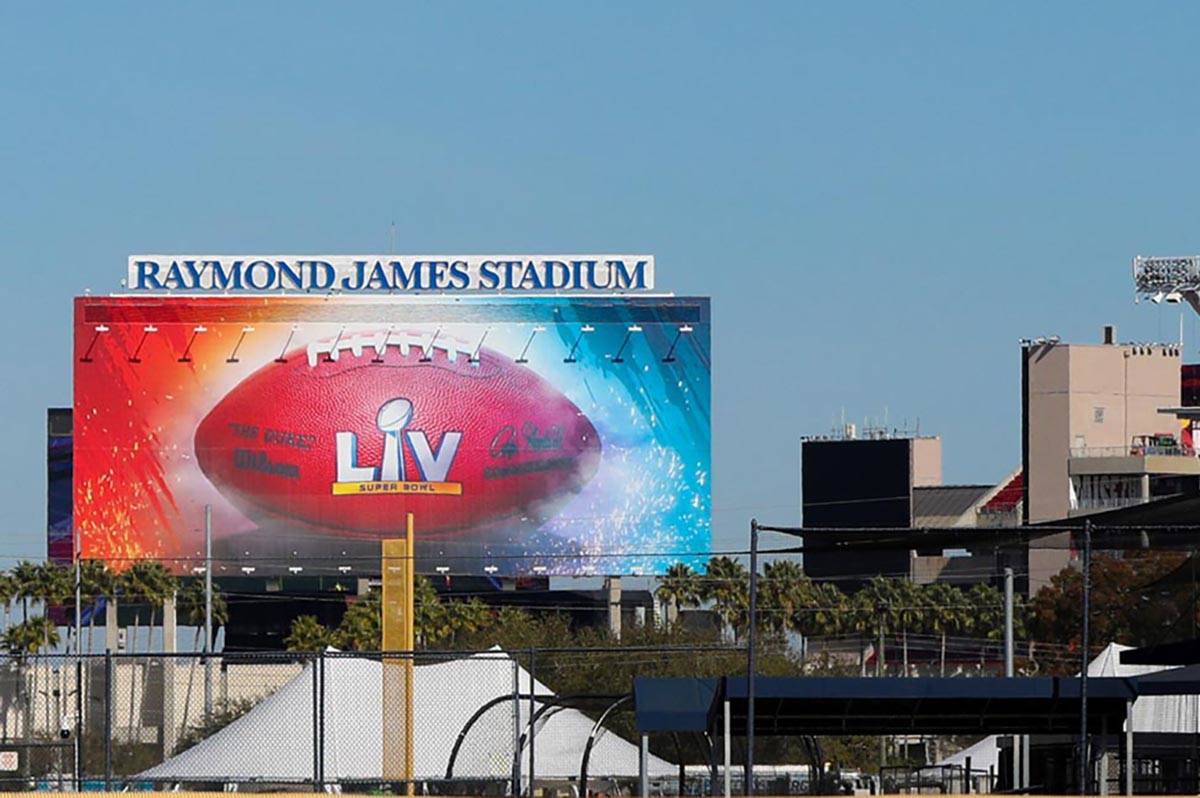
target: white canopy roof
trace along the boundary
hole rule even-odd
[[[1135,732],[1160,732],[1199,733],[1197,708],[1200,701],[1197,696],[1146,696],[1135,700],[1133,710],[1133,728]],[[1131,677],[1170,669],[1175,666],[1122,664],[1118,655],[1132,647],[1111,642],[1089,663],[1088,677]],[[999,762],[995,736],[989,736],[938,763],[945,764],[963,765],[967,756],[972,757],[972,769],[985,769]]]
[[[138,776],[155,781],[279,782],[312,780],[314,773],[314,680],[311,663],[301,673],[240,718],[194,746]],[[450,754],[461,731],[476,711],[495,698],[512,696],[515,667],[522,693],[529,694],[529,674],[497,649],[493,652],[414,668],[414,776],[419,779],[444,779]],[[334,656],[324,658],[324,774],[326,781],[381,780],[383,753],[383,663],[362,657]],[[502,701],[483,713],[463,740],[454,767],[455,778],[507,778],[511,776],[514,724],[512,701]],[[537,778],[576,778],[593,721],[576,709],[549,710],[535,732],[535,757]],[[612,733],[599,734],[589,760],[589,776],[638,776],[638,747]],[[652,754],[647,765],[651,775],[671,775],[675,767]],[[527,730],[529,702],[520,700],[518,710],[522,733]],[[536,683],[536,695],[552,695],[542,683]],[[527,778],[528,748],[523,752],[522,773]],[[388,711],[400,719],[401,706]]]

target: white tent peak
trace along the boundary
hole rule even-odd
[[[1133,708],[1133,728],[1135,732],[1161,732],[1194,734],[1200,732],[1195,696],[1146,696],[1135,700]],[[1110,642],[1088,663],[1088,677],[1133,677],[1170,669],[1175,666],[1126,664],[1119,661],[1121,652],[1131,650],[1131,646]],[[995,736],[989,736],[938,763],[943,764],[963,765],[968,755],[972,760],[972,768],[986,769],[999,763]]]
[[[459,747],[454,769],[454,777],[503,779],[511,776],[515,712],[522,734],[527,733],[529,701],[502,700],[513,696],[515,676],[521,694],[529,695],[530,675],[497,646],[486,652],[414,667],[414,777],[425,780],[445,778],[450,755],[459,735],[478,710],[490,702],[497,702],[479,716]],[[140,774],[140,778],[157,781],[298,782],[314,779],[314,675],[311,661],[301,672],[237,720],[187,750]],[[384,706],[383,688],[384,666],[380,660],[340,653],[324,658],[324,775],[326,782],[382,779]],[[579,776],[582,754],[595,723],[579,710],[565,708],[546,712],[535,728],[535,756],[538,778]],[[635,777],[638,772],[638,747],[612,733],[599,733],[589,758],[589,775]],[[664,760],[651,756],[647,766],[651,775],[671,775],[675,768]],[[533,680],[534,694],[540,696],[553,694],[546,685]],[[399,719],[403,707],[387,707]]]

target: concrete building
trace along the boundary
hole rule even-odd
[[[1190,448],[1180,445],[1178,422],[1159,410],[1180,404],[1180,348],[1174,344],[1117,344],[1115,327],[1105,327],[1100,344],[1067,344],[1051,338],[1022,342],[1022,452],[1024,479],[1023,520],[1028,523],[1044,522],[1136,504],[1179,492],[1196,483],[1200,465]],[[1070,554],[1064,541],[1052,540],[1030,550],[1030,589],[1034,591],[1068,563]]]
[[[802,504],[804,528],[826,530],[820,534],[824,540],[837,540],[837,528],[969,528],[1014,525],[1018,517],[1011,510],[1020,503],[1010,487],[1018,477],[1015,472],[996,485],[942,485],[942,451],[939,437],[909,435],[895,431],[873,430],[861,439],[851,426],[840,434],[805,439],[802,444]],[[974,557],[959,551],[889,549],[856,553],[852,558],[841,552],[812,551],[805,554],[804,569],[813,578],[839,579],[842,587],[851,586],[878,575],[906,577],[918,582],[946,581],[968,583],[997,580],[1006,564],[1023,571],[1023,563],[1012,562],[1014,554],[977,553]]]

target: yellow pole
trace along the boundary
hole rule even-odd
[[[388,539],[381,542],[382,568],[382,647],[385,653],[383,660],[383,774],[385,779],[406,781],[406,795],[414,795],[413,707],[415,630],[414,625],[414,517],[410,512],[406,518],[406,537],[402,539]],[[401,699],[403,723],[397,724],[396,711]],[[401,658],[386,655],[402,652]]]
[[[414,576],[415,562],[414,517],[412,513],[406,513],[406,536],[408,557],[404,571],[405,583],[404,641],[409,655],[405,660],[405,757],[406,796],[414,796],[413,770],[414,764],[413,714],[414,710],[413,692],[414,687],[415,627]]]

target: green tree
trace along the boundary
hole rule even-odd
[[[10,625],[11,617],[12,601],[16,598],[17,590],[16,581],[10,573],[4,572],[0,574],[0,602],[3,606],[3,631],[7,631]]]
[[[966,598],[960,589],[943,582],[937,582],[928,585],[923,589],[921,599],[926,608],[925,619],[926,628],[940,639],[939,674],[945,677],[948,636],[959,633],[966,623],[965,617],[969,611]]]
[[[22,605],[22,621],[29,619],[29,603],[30,599],[37,601],[40,597],[39,572],[38,565],[29,561],[21,561],[12,569],[11,574],[14,581],[14,598],[19,599]]]
[[[333,644],[342,650],[363,651],[379,651],[382,647],[382,634],[381,613],[382,605],[380,592],[374,591],[358,598],[358,600],[348,608],[333,636]]]
[[[207,608],[205,584],[203,579],[191,579],[184,586],[179,595],[179,613],[187,624],[194,627],[192,650],[198,652],[201,648],[201,637],[204,631]],[[218,584],[214,582],[212,586],[212,618],[214,639],[218,629],[226,624],[229,618],[228,605]],[[201,663],[201,657],[195,656],[190,659],[189,671],[182,718],[184,725],[188,721],[197,669]]]
[[[798,608],[805,604],[809,585],[801,567],[796,562],[789,560],[778,560],[765,564],[759,590],[760,605],[758,611],[761,625],[769,632],[781,637],[795,629],[794,621]]]
[[[106,603],[115,601],[117,592],[117,576],[104,561],[95,559],[85,559],[80,561],[80,595],[88,599],[91,606],[88,624],[88,653],[92,654],[94,646],[94,631],[101,598]]]
[[[140,627],[141,607],[147,604],[149,608],[149,628],[153,630],[158,609],[178,591],[178,581],[160,562],[151,560],[138,560],[119,576],[120,595],[134,604],[134,634],[130,646],[131,653],[136,653],[136,644],[137,632]]]
[[[22,659],[27,656],[37,654],[44,648],[48,649],[59,644],[60,638],[57,626],[47,616],[36,616],[10,627],[3,636],[3,646],[9,653]]]
[[[711,602],[713,610],[722,623],[724,639],[737,641],[738,631],[743,625],[748,609],[749,586],[747,570],[741,563],[729,557],[723,556],[710,559],[705,575],[702,579],[701,597],[705,600]]]
[[[803,635],[817,637],[828,637],[841,634],[847,627],[848,598],[833,582],[814,582],[808,580],[802,603],[795,611],[793,627]]]
[[[910,630],[919,630],[923,622],[926,609],[921,594],[919,586],[908,579],[892,579],[891,584],[893,597],[891,617],[900,629],[901,635],[902,668],[904,676],[910,676],[909,659],[908,636]]]
[[[301,615],[294,619],[290,626],[289,633],[284,641],[289,651],[314,652],[322,651],[332,643],[333,635],[314,615]]]
[[[656,594],[657,598],[667,604],[666,620],[668,625],[674,625],[678,620],[680,608],[698,605],[701,599],[701,584],[695,571],[687,564],[680,562],[671,565],[660,579]]]

